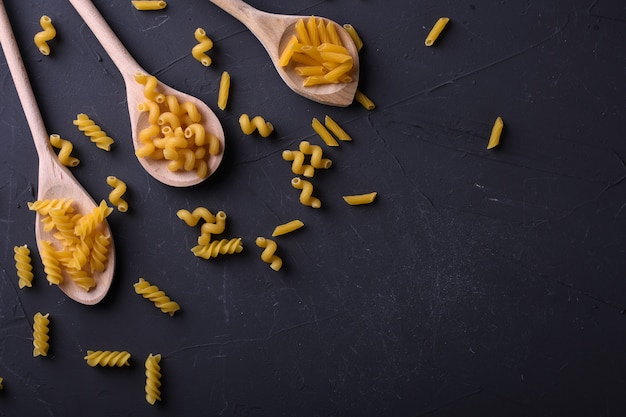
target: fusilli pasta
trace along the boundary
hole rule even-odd
[[[44,272],[46,273],[46,277],[50,285],[58,285],[63,282],[63,278],[64,279],[60,265],[60,263],[55,254],[55,250],[51,242],[47,241],[39,241],[40,249],[40,254],[44,268]]]
[[[33,332],[33,356],[47,356],[49,348],[49,344],[48,342],[50,338],[48,334],[49,332],[49,313],[42,315],[39,311],[34,315]]]
[[[262,237],[257,237],[255,242],[257,246],[264,249],[261,254],[261,258],[264,262],[268,263],[271,268],[276,271],[280,270],[282,266],[282,259],[278,256],[275,253],[277,249],[277,245],[275,241]]]
[[[136,293],[153,302],[157,308],[159,308],[162,312],[173,316],[176,311],[180,310],[179,304],[173,301],[162,291],[156,286],[151,284],[143,278],[140,278],[138,282],[134,284],[135,291]]]
[[[90,138],[91,142],[95,143],[97,147],[106,151],[110,151],[111,146],[114,142],[114,140],[108,136],[106,134],[94,121],[90,119],[88,115],[82,113],[77,115],[76,119],[72,123],[77,126],[79,130],[83,132],[86,136]]]
[[[52,23],[51,18],[43,14],[40,19],[40,24],[43,30],[37,33],[34,37],[34,42],[37,47],[42,54],[46,56],[50,54],[50,48],[47,42],[53,39],[56,35],[56,30]]]
[[[145,362],[145,374],[146,378],[145,385],[145,397],[147,402],[152,405],[157,401],[161,401],[161,392],[160,388],[162,384],[160,380],[162,375],[161,372],[161,368],[159,364],[161,360],[161,354],[154,355],[150,353]]]
[[[195,256],[205,259],[215,258],[220,255],[239,253],[243,250],[242,239],[240,238],[233,238],[231,239],[224,239],[212,241],[210,243],[193,247],[191,251],[193,252]]]
[[[30,254],[30,249],[25,245],[20,246],[14,246],[14,261],[15,259],[17,273],[19,280],[18,282],[19,288],[32,287],[32,282],[34,275],[32,271],[32,260]]]
[[[96,350],[98,351],[91,350],[87,350],[87,354],[84,358],[90,367],[100,366],[116,367],[128,366],[130,365],[129,361],[131,357],[130,353],[126,351],[120,351]]]

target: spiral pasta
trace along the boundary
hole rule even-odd
[[[73,167],[77,166],[81,161],[77,158],[73,157],[70,155],[73,149],[73,145],[70,141],[63,139],[57,134],[52,134],[49,138],[51,145],[56,148],[60,150],[58,156],[59,161],[65,166]]]
[[[34,275],[32,271],[32,260],[30,254],[30,250],[26,244],[21,246],[14,246],[14,258],[16,265],[17,274],[19,279],[18,284],[19,288],[32,287],[32,282]]]
[[[198,44],[192,48],[192,53],[193,57],[207,67],[211,65],[212,60],[205,52],[211,50],[213,46],[213,42],[207,35],[205,30],[201,28],[197,28],[194,33],[194,36]]]
[[[266,122],[264,118],[260,116],[255,116],[251,120],[247,114],[242,114],[239,119],[239,122],[242,132],[247,135],[251,135],[256,129],[262,137],[267,137],[273,132],[274,128],[272,124],[268,122]]]
[[[49,348],[49,344],[48,342],[50,338],[48,334],[49,332],[49,313],[42,315],[39,311],[34,315],[33,330],[33,356],[47,356]]]
[[[94,367],[98,366],[105,367],[105,366],[112,367],[117,367],[128,366],[130,365],[129,361],[131,357],[130,353],[126,351],[92,350],[87,350],[87,354],[84,359],[90,367]]]
[[[173,316],[176,311],[180,310],[179,304],[173,301],[162,291],[156,286],[151,284],[143,278],[140,278],[138,282],[134,284],[135,291],[136,293],[153,302],[157,308],[159,308],[162,312]]]
[[[206,207],[197,207],[191,212],[185,209],[181,209],[177,211],[177,216],[186,223],[190,227],[196,226],[201,219],[205,221],[210,223],[215,222],[216,218],[214,214],[209,211]]]
[[[242,239],[240,238],[233,238],[231,239],[224,239],[212,241],[210,243],[193,247],[191,251],[193,252],[195,256],[205,259],[215,258],[220,255],[239,253],[243,250]]]
[[[47,241],[39,241],[40,249],[40,254],[44,268],[44,272],[48,281],[50,285],[58,285],[62,283],[64,279],[62,271],[60,265],[60,263],[55,254],[55,250],[51,242]]]
[[[103,222],[105,218],[109,216],[113,209],[107,205],[103,199],[99,205],[94,208],[91,212],[84,216],[77,222],[74,228],[74,234],[84,239],[88,235],[98,226]]]
[[[327,158],[323,158],[323,152],[321,147],[317,145],[312,145],[307,141],[301,141],[299,145],[299,150],[305,155],[310,155],[310,160],[311,166],[317,169],[321,168],[326,169],[330,168],[332,164],[331,160]]]
[[[109,250],[110,243],[110,239],[106,236],[100,232],[95,237],[90,256],[90,267],[92,271],[97,272],[103,272],[106,267],[105,263],[107,259]]]
[[[91,142],[95,143],[97,147],[106,151],[110,151],[111,146],[115,141],[105,133],[94,121],[90,119],[88,115],[82,113],[77,115],[76,119],[72,123],[78,127],[78,129],[90,138]]]
[[[225,212],[219,211],[215,216],[215,222],[205,222],[201,227],[201,233],[198,242],[200,245],[210,243],[212,234],[220,234],[224,232],[226,219],[227,217]]]
[[[268,263],[273,270],[278,271],[281,269],[283,262],[281,258],[275,254],[277,249],[277,245],[275,241],[262,237],[257,237],[255,242],[257,246],[264,249],[261,254],[261,258],[264,262]]]
[[[161,392],[160,388],[162,384],[160,380],[162,375],[161,372],[161,368],[159,364],[161,360],[161,354],[152,355],[154,354],[149,354],[145,362],[145,374],[146,378],[145,385],[145,397],[147,402],[152,405],[157,401],[161,401]]]
[[[291,183],[294,188],[301,190],[299,199],[302,204],[308,206],[315,208],[321,208],[321,202],[317,197],[312,197],[313,187],[311,183],[298,177],[292,179]]]
[[[292,163],[291,168],[293,173],[299,175],[303,175],[309,178],[313,177],[315,169],[312,165],[304,163],[305,159],[304,152],[298,151],[286,150],[282,152],[282,158],[286,161],[291,161]]]
[[[108,185],[114,188],[109,195],[109,201],[117,207],[118,211],[122,212],[126,212],[128,209],[128,202],[121,197],[127,191],[127,186],[125,182],[121,180],[114,176],[108,176],[106,180]]]
[[[38,49],[42,54],[46,56],[50,54],[50,48],[47,42],[53,39],[56,35],[56,30],[52,22],[51,18],[46,15],[42,15],[40,19],[40,25],[43,30],[34,35],[34,42]]]

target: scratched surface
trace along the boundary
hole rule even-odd
[[[172,1],[164,12],[136,12],[127,1],[98,0],[94,2],[139,64],[169,85],[203,99],[218,113],[228,139],[225,159],[217,174],[192,189],[173,189],[156,182],[143,171],[133,155],[124,86],[120,74],[68,2],[59,0],[5,1],[48,131],[72,140],[81,163],[72,172],[97,201],[108,196],[107,174],[127,181],[130,211],[110,215],[118,261],[113,286],[103,302],[93,307],[80,306],[46,283],[34,236],[34,216],[25,203],[36,199],[37,157],[4,57],[0,55],[0,315],[0,416],[57,416],[86,414],[98,416],[182,415],[233,416],[442,416],[467,415],[548,416],[617,416],[626,414],[626,181],[626,103],[626,6],[614,0],[428,1],[335,0],[250,1],[253,6],[272,12],[324,16],[355,26],[366,43],[361,55],[361,89],[378,104],[371,113],[356,104],[344,109],[322,106],[295,95],[283,85],[259,43],[240,23],[205,0]],[[324,206],[318,211],[301,205],[290,181],[293,175],[280,153],[304,139],[321,144],[310,128],[310,120],[329,114],[355,138],[336,149],[323,148],[333,167],[314,176],[315,192]],[[201,206],[228,213],[227,236],[242,236],[245,250],[237,256],[205,261],[190,254],[198,234],[175,217],[176,210]],[[294,218],[303,219],[306,228],[277,239],[285,267],[277,274],[261,261],[253,239]],[[141,276],[159,286],[183,307],[171,318],[134,293],[132,285]],[[144,399],[144,360],[149,353],[162,353],[163,401],[151,407]],[[109,154],[94,147],[71,123],[76,114],[87,113],[117,141]],[[129,350],[132,366],[121,369],[92,369],[82,360],[87,349]],[[33,289],[18,289],[12,246],[24,244],[33,248],[35,277]],[[50,356],[32,358],[32,321],[36,311],[51,313]],[[212,67],[205,68],[190,56],[194,28],[203,26],[215,43]],[[31,41],[43,13],[51,17],[59,32],[49,57],[41,56]],[[277,127],[270,139],[242,135],[237,120],[241,113],[263,116]],[[233,78],[230,105],[223,113],[215,106],[221,71],[228,70]],[[444,14],[452,19],[436,46],[427,49],[422,42],[433,23]],[[380,196],[372,206],[347,207],[341,195],[378,191]],[[501,146],[489,151],[485,147],[495,117],[506,121]]]

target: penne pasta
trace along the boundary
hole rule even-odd
[[[283,235],[294,231],[303,227],[304,223],[300,220],[296,219],[286,223],[276,226],[272,234],[272,237]]]
[[[492,128],[490,138],[486,149],[491,149],[498,146],[504,125],[503,121],[501,117],[497,117]]]
[[[425,42],[425,46],[432,46],[438,38],[448,23],[450,19],[446,17],[440,17],[437,21],[427,36]]]
[[[361,91],[357,89],[356,93],[355,94],[355,100],[368,110],[372,110],[375,108],[375,104],[366,96]]]
[[[133,0],[131,2],[136,9],[141,11],[150,10],[159,10],[164,9],[167,5],[166,1],[154,0]]]
[[[357,51],[361,50],[363,46],[363,43],[357,32],[354,27],[350,24],[344,24],[343,27],[348,33],[352,39],[355,44]]]
[[[371,193],[355,195],[349,195],[343,196],[344,201],[350,205],[358,205],[369,204],[373,202],[377,195],[377,192],[371,192]]]
[[[339,144],[326,128],[317,118],[312,118],[312,127],[314,130],[322,139],[328,146],[333,147],[339,146]]]
[[[228,100],[229,96],[231,79],[229,74],[227,71],[223,71],[221,78],[218,96],[218,106],[221,110],[225,110]]]
[[[344,129],[340,127],[338,123],[333,120],[330,116],[326,115],[325,118],[325,124],[326,128],[332,132],[338,140],[345,141],[350,141],[353,139],[349,135]]]

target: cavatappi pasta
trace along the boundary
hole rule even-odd
[[[211,50],[213,46],[213,42],[207,35],[205,30],[201,28],[197,28],[194,33],[194,37],[198,43],[192,49],[192,56],[197,60],[207,67],[212,64],[212,59],[205,53],[210,50]]]
[[[154,10],[161,10],[166,8],[167,4],[165,1],[157,0],[133,0],[131,2],[136,9],[141,11]]]
[[[335,138],[331,134],[327,129],[317,118],[313,118],[311,125],[313,129],[320,137],[326,144],[327,146],[334,147],[339,146],[339,144]]]
[[[231,79],[230,75],[227,71],[223,71],[220,81],[220,85],[218,95],[218,99],[217,104],[220,109],[223,110],[226,108],[230,92]]]
[[[109,201],[117,207],[118,211],[122,212],[126,212],[128,209],[128,205],[127,201],[122,198],[127,189],[126,183],[114,176],[108,176],[106,180],[107,184],[113,188],[109,195]]]
[[[56,35],[56,30],[52,22],[51,18],[46,15],[42,15],[40,19],[40,25],[43,30],[34,35],[34,42],[38,49],[42,54],[46,56],[50,54],[50,48],[47,42],[53,39]]]
[[[134,284],[135,292],[145,298],[153,302],[155,306],[161,310],[162,312],[173,316],[176,311],[180,310],[180,305],[169,298],[165,293],[156,286],[151,284],[143,278],[140,278],[138,282]]]
[[[323,158],[323,152],[321,147],[317,145],[312,145],[307,141],[301,141],[299,145],[299,150],[305,155],[310,155],[310,163],[314,168],[319,169],[329,169],[332,165],[332,161],[327,158]]]
[[[312,196],[313,188],[312,184],[309,181],[296,177],[292,179],[291,183],[294,188],[301,190],[299,201],[304,205],[309,206],[315,208],[321,208],[321,201],[317,198]]]
[[[177,211],[177,217],[184,221],[188,226],[192,227],[197,225],[200,220],[211,223],[216,221],[216,216],[205,207],[197,207],[191,212],[185,209],[181,209]]]
[[[500,139],[504,126],[503,121],[501,117],[497,117],[492,128],[489,141],[486,149],[491,149],[499,145]]]
[[[106,135],[106,134],[94,121],[90,119],[88,115],[82,113],[77,115],[76,119],[72,123],[77,126],[80,131],[90,138],[91,142],[95,143],[97,147],[106,151],[110,151],[111,145],[115,142],[112,138]]]
[[[377,196],[377,192],[371,192],[371,193],[355,195],[350,195],[342,196],[345,202],[350,205],[358,205],[369,204],[373,202]]]
[[[251,135],[256,129],[262,137],[267,137],[273,132],[274,128],[272,124],[268,122],[261,116],[255,116],[251,120],[247,114],[242,114],[239,119],[239,122],[242,132],[247,135]]]
[[[59,162],[65,166],[72,167],[77,166],[81,161],[77,158],[73,157],[70,155],[73,149],[73,145],[70,141],[63,139],[57,134],[52,134],[48,137],[52,146],[60,150],[58,156]]]
[[[425,46],[432,46],[438,38],[448,23],[450,19],[446,17],[440,17],[437,21],[432,28],[428,34],[425,40]]]
[[[278,271],[281,269],[283,262],[281,258],[275,254],[277,249],[277,245],[275,241],[261,237],[257,237],[255,242],[258,247],[263,248],[261,255],[261,259],[269,265],[273,270]]]
[[[48,342],[50,338],[48,334],[49,332],[49,325],[50,321],[49,317],[49,313],[42,315],[39,311],[34,315],[33,330],[33,356],[47,356],[49,348],[49,344]]]
[[[355,101],[362,105],[365,109],[369,110],[373,110],[375,107],[375,103],[364,94],[364,93],[357,89],[355,95]]]
[[[273,237],[280,236],[285,234],[290,233],[303,227],[304,224],[301,220],[298,219],[276,226],[272,234]]]
[[[160,388],[162,384],[160,380],[162,376],[161,372],[161,368],[159,364],[161,360],[161,354],[154,355],[150,353],[145,362],[145,374],[146,378],[145,383],[145,395],[146,401],[153,406],[157,400],[161,402],[161,392]]]
[[[312,165],[304,163],[305,159],[305,154],[298,150],[286,150],[282,152],[282,158],[286,161],[292,162],[291,167],[293,173],[297,175],[302,175],[308,178],[310,178],[314,176],[315,169]]]
[[[105,367],[117,367],[128,366],[130,365],[129,361],[131,357],[130,353],[126,351],[92,350],[87,350],[87,354],[84,359],[90,367],[94,367],[98,366]]]
[[[26,244],[21,246],[14,246],[14,257],[17,273],[18,279],[19,277],[18,284],[19,288],[32,287],[32,281],[34,277],[32,264],[32,260],[30,254],[30,250]]]

